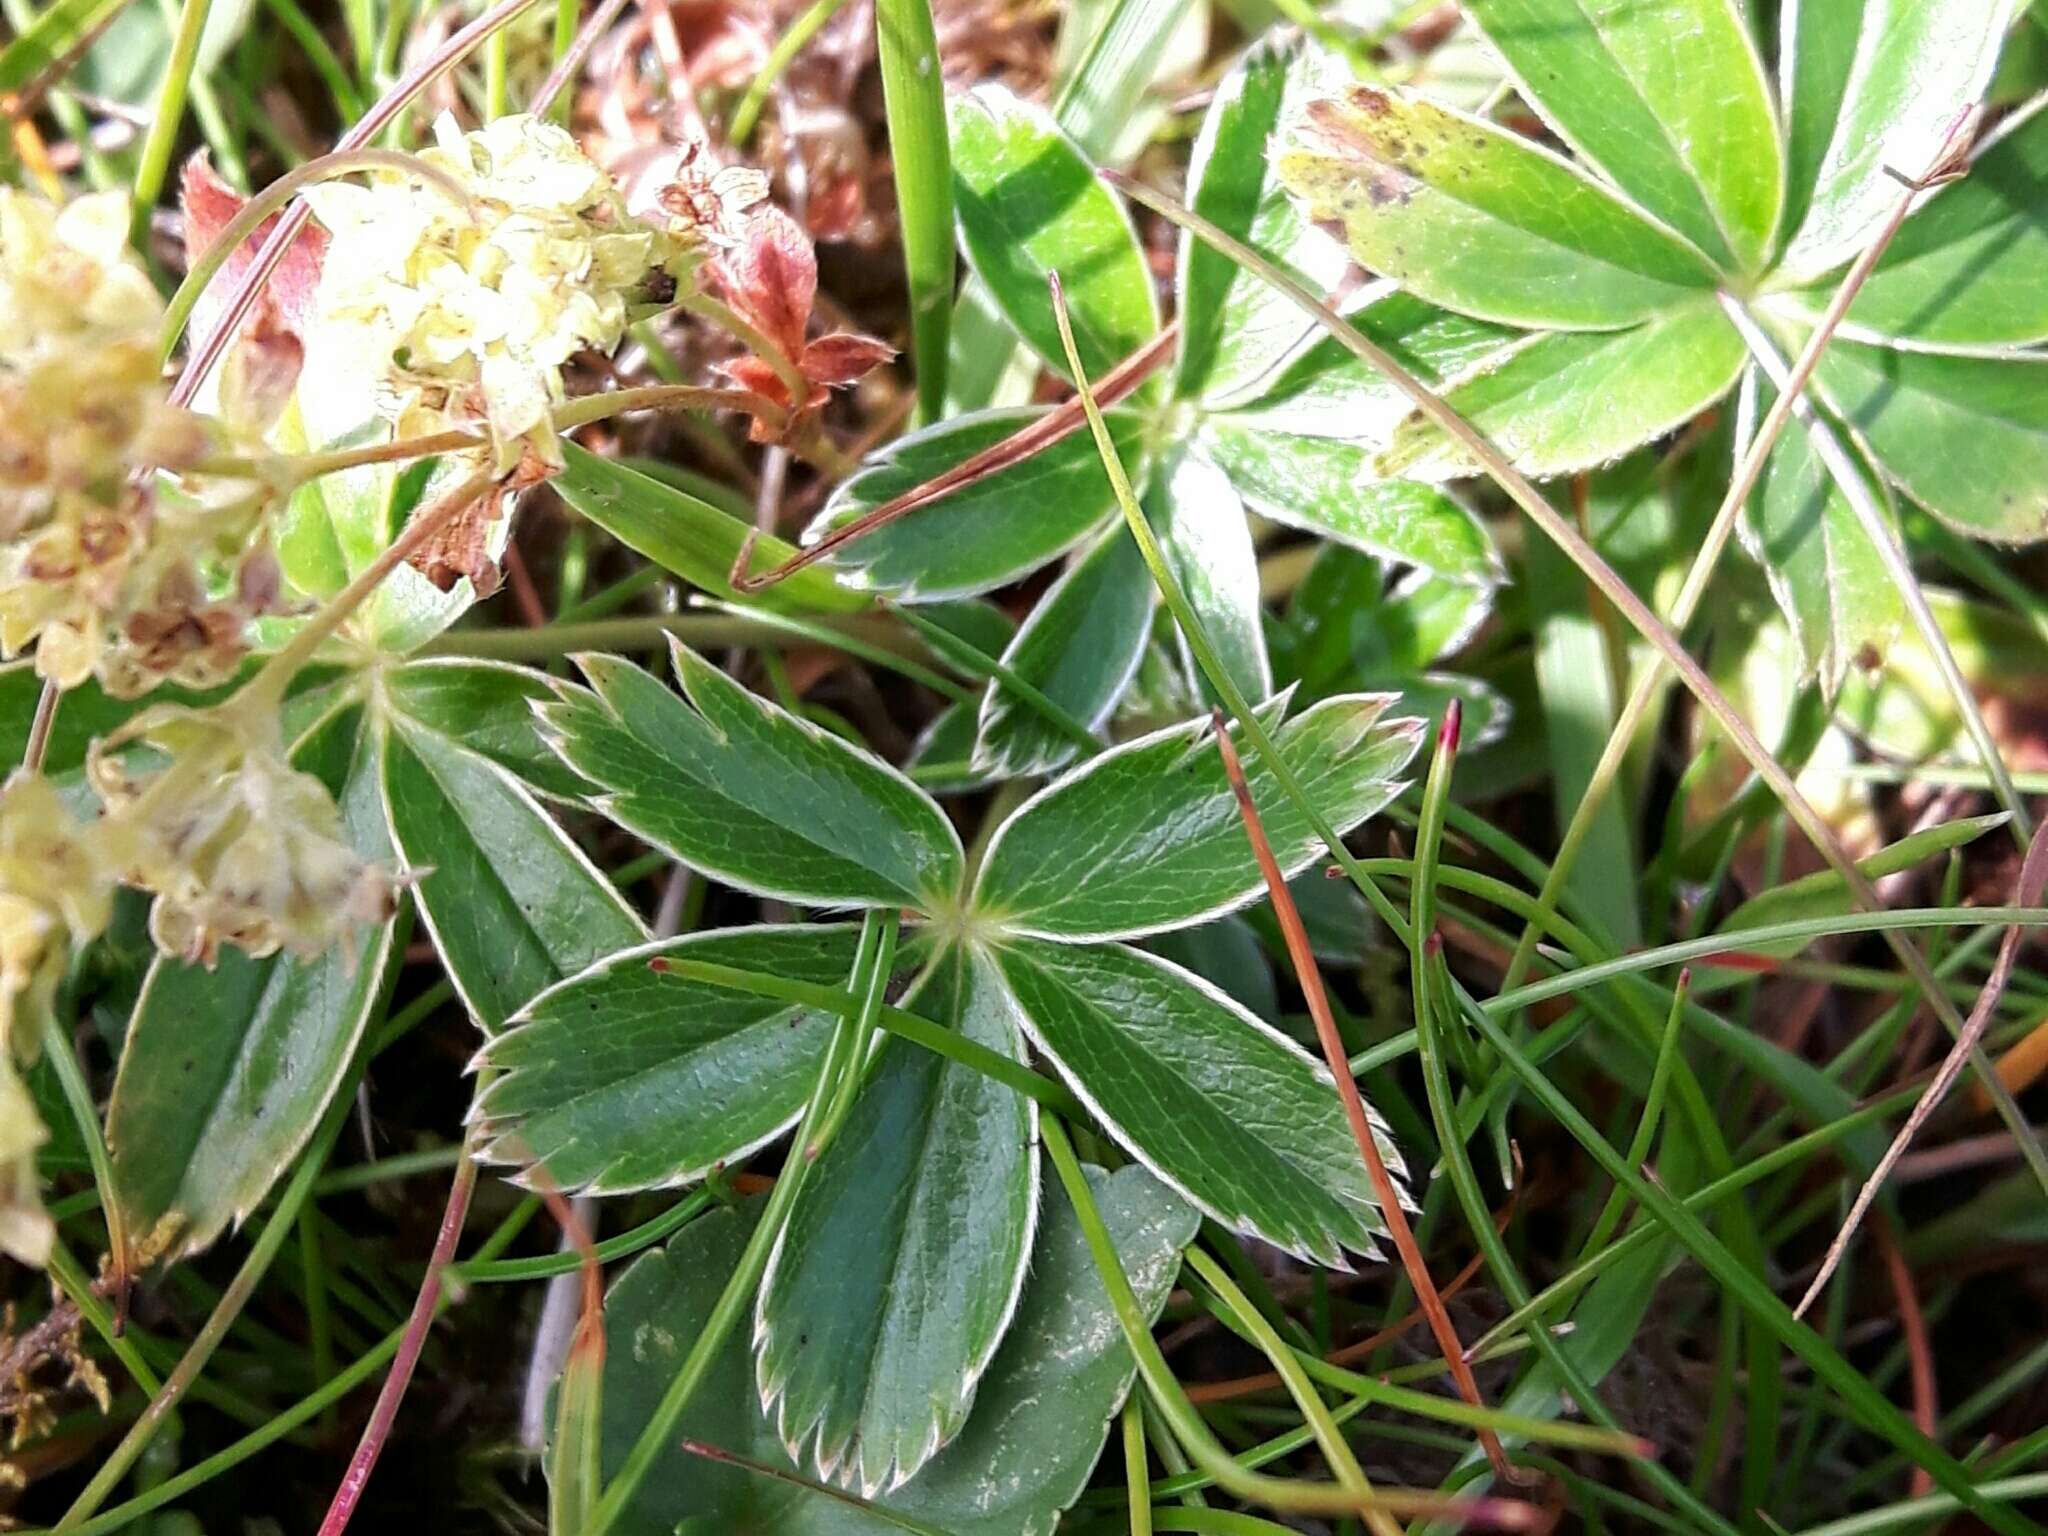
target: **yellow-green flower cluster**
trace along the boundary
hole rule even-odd
[[[101,822],[80,826],[46,779],[19,772],[0,791],[0,1251],[21,1262],[40,1265],[47,1257],[53,1231],[40,1203],[33,1155],[47,1134],[16,1065],[34,1060],[44,1020],[71,947],[100,933],[110,916],[118,827]]]
[[[289,765],[274,715],[237,708],[240,701],[205,711],[165,705],[149,711],[94,748],[87,773],[121,832],[123,881],[155,893],[149,929],[160,950],[211,966],[223,942],[260,957],[283,950],[308,959],[347,939],[356,925],[389,916],[394,888],[388,872],[361,857],[349,843],[340,811],[322,781]],[[161,768],[140,770],[112,750],[139,740],[169,756]]]
[[[444,116],[436,125],[437,144],[420,159],[451,177],[467,196],[466,206],[434,182],[381,173],[367,187],[333,183],[309,188],[306,196],[333,239],[325,257],[311,348],[331,348],[341,375],[369,376],[383,393],[378,408],[403,437],[483,420],[488,425],[500,469],[516,464],[524,441],[555,462],[551,409],[563,396],[561,369],[577,351],[615,347],[635,302],[672,295],[672,280],[688,274],[684,246],[630,216],[610,179],[563,130],[530,115],[502,117],[465,136]]]
[[[222,679],[241,658],[247,619],[267,610],[276,587],[258,535],[267,507],[260,489],[200,488],[172,495],[136,472],[151,466],[188,467],[209,449],[213,432],[204,420],[167,404],[157,357],[164,306],[127,246],[128,204],[123,194],[95,194],[59,207],[16,189],[0,188],[0,654],[12,656],[34,642],[40,673],[67,688],[97,674],[113,691],[134,695],[169,679],[200,686]]]

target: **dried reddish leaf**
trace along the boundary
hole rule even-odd
[[[810,242],[794,219],[776,207],[764,205],[750,213],[735,247],[712,264],[712,272],[726,300],[736,312],[793,359],[802,353],[817,286],[816,258]]]
[[[876,367],[893,360],[896,350],[875,338],[851,333],[831,333],[805,346],[799,365],[804,375],[814,383],[828,387],[854,383]]]
[[[245,334],[267,316],[272,328],[300,336],[310,320],[328,241],[326,231],[310,221],[282,258],[245,325]],[[185,163],[180,177],[187,267],[213,244],[226,226],[248,202],[215,172],[205,151],[198,152]],[[237,285],[278,223],[276,216],[264,221],[229,257],[194,307],[191,326],[196,337],[203,337],[217,322],[228,295]]]
[[[489,552],[489,529],[503,516],[509,497],[547,479],[556,471],[528,445],[524,445],[519,463],[511,473],[437,529],[407,560],[441,591],[451,590],[459,579],[468,577],[479,599],[496,593],[502,578],[500,568]]]
[[[785,438],[802,419],[823,406],[832,387],[850,384],[895,355],[894,349],[875,338],[836,332],[809,343],[805,340],[816,296],[817,268],[812,244],[796,221],[778,208],[763,205],[748,216],[734,245],[711,264],[711,273],[727,303],[792,365],[808,386],[803,400],[793,400],[785,372],[767,357],[749,356],[728,361],[721,368],[737,383],[778,403],[788,414],[779,431],[757,419],[750,434],[756,442]]]

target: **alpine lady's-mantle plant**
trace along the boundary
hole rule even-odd
[[[530,114],[437,118],[419,152],[360,148],[314,159],[247,204],[200,160],[183,177],[194,289],[166,304],[134,252],[125,199],[0,194],[0,694],[19,717],[23,765],[0,789],[0,1248],[88,1296],[42,1205],[51,1106],[70,1110],[104,1211],[108,1292],[206,1248],[266,1205],[249,1275],[303,1233],[310,1287],[324,1235],[306,1203],[372,1059],[432,1004],[386,1013],[404,959],[430,957],[473,1029],[473,1092],[445,1236],[398,1359],[420,1342],[480,1162],[530,1189],[610,1198],[692,1189],[603,1253],[641,1252],[577,1329],[546,1459],[562,1536],[710,1529],[794,1536],[1046,1536],[1072,1521],[1120,1410],[1133,1489],[1182,1450],[1234,1500],[1389,1527],[1322,1392],[1393,1393],[1327,1358],[1364,1309],[1316,1281],[1318,1332],[1285,1337],[1232,1233],[1321,1272],[1376,1258],[1414,1155],[1436,1158],[1516,1320],[1488,1345],[1520,1373],[1502,1402],[1396,1399],[1489,1434],[1621,1456],[1678,1520],[1724,1522],[1619,1424],[1602,1393],[1686,1250],[1730,1298],[1713,1430],[1748,1419],[1741,1508],[1769,1520],[1782,1349],[1812,1365],[1815,1412],[1833,1395],[1988,1523],[2017,1523],[1773,1293],[1772,1253],[1744,1199],[1693,1219],[1709,1178],[1749,1178],[1690,1059],[1711,1048],[1819,1125],[1868,1114],[1844,1083],[1633,966],[1637,901],[1573,901],[1544,963],[1614,966],[1555,1019],[1453,986],[1433,914],[1452,909],[1485,976],[1498,913],[1533,910],[1509,876],[1441,868],[1453,730],[1419,809],[1415,854],[1358,866],[1338,841],[1398,802],[1426,723],[1457,700],[1473,747],[1535,717],[1561,738],[1608,712],[1603,645],[1574,588],[1485,519],[1484,454],[1344,349],[1280,290],[1290,281],[1327,300],[1529,476],[1583,480],[1588,534],[1656,604],[1697,544],[1689,504],[1717,496],[1838,287],[1847,311],[1752,496],[1728,496],[1822,714],[1921,632],[1903,502],[1961,535],[2034,540],[2048,491],[2041,102],[2000,116],[1959,181],[1954,144],[1987,86],[2016,0],[1785,0],[1767,38],[1735,0],[1470,0],[1458,25],[1485,86],[1454,101],[1354,71],[1337,9],[1204,68],[1201,93],[1146,89],[1180,7],[1132,0],[1070,61],[1051,106],[991,80],[946,98],[929,5],[878,0],[874,13],[908,275],[918,421],[854,438],[844,394],[897,352],[836,322],[805,227],[718,139],[717,102],[667,102],[691,135],[665,184],[625,198],[605,167],[648,146]],[[1618,1190],[1558,1291],[1531,1298],[1470,1164],[1475,1133],[1515,1172],[1510,1116],[1538,1098],[1643,1208],[1624,1231]],[[1428,1122],[1385,1076],[1355,1133],[1330,1075],[1287,1028],[1270,955],[1361,960],[1382,873],[1410,898],[1409,999],[1364,967],[1377,1033],[1325,1047],[1418,1056]],[[1176,1286],[1272,1357],[1331,1478],[1278,1483],[1220,1444],[1147,1337]],[[451,633],[495,589],[525,493],[546,481],[576,520],[564,566],[637,554],[712,600],[680,612],[667,588],[568,674],[478,655],[564,656],[651,585],[640,569],[558,624]],[[725,413],[761,493],[751,519],[642,469],[607,418],[670,409]],[[1252,248],[1240,261],[1193,233],[1158,261],[1108,180],[1123,126],[1199,103],[1143,163],[1182,155],[1192,221]],[[768,653],[763,697],[711,653],[791,639],[910,679],[861,697],[917,745],[887,760]],[[1538,1066],[1578,1050],[1643,1104],[1636,1146],[1618,1155]],[[1230,699],[1253,811],[1304,911],[1262,948],[1264,882],[1209,716]],[[720,927],[649,923],[608,861],[623,847],[714,894]],[[249,1293],[235,1285],[182,1371],[88,1483],[68,1524],[100,1510]],[[696,85],[667,13],[624,24],[614,63]],[[212,380],[163,381],[189,314],[205,351],[234,291],[253,299]],[[103,1128],[70,1028],[90,1005],[119,1054]],[[1534,1502],[1469,1502],[1393,1489],[1401,1512],[1532,1523]],[[257,298],[254,259],[296,203],[314,220]],[[1641,886],[1662,902],[1715,846],[1678,845]],[[1469,835],[1518,880],[1541,863],[1478,817]],[[340,19],[375,75],[383,49],[371,0]],[[357,1494],[391,1415],[378,1412],[336,1507]],[[773,1187],[740,1199],[728,1175],[762,1153]],[[1498,610],[1513,558],[1538,579]],[[512,42],[477,97],[503,102]],[[1524,783],[1534,734],[1495,772]],[[1310,873],[1334,854],[1358,889]]]
[[[363,819],[355,775],[432,757],[419,738],[393,743],[394,702],[421,696],[393,668],[495,582],[489,525],[510,495],[559,468],[563,369],[577,352],[615,347],[630,320],[697,299],[698,266],[715,247],[727,263],[775,235],[759,210],[722,209],[716,226],[632,217],[608,178],[558,126],[511,116],[464,135],[445,117],[416,161],[383,154],[361,187],[331,181],[305,189],[322,227],[294,247],[286,294],[260,305],[232,342],[217,416],[171,407],[159,373],[168,312],[128,245],[128,204],[113,194],[56,206],[25,192],[0,190],[0,646],[28,648],[48,688],[25,766],[6,789],[5,990],[11,1012],[1,1092],[24,1107],[14,1063],[34,1057],[65,957],[104,928],[116,882],[151,895],[149,933],[163,955],[143,991],[108,1126],[129,1267],[203,1245],[247,1208],[302,1143],[383,984],[405,838]],[[230,1035],[274,1026],[279,1091],[238,1104],[210,1099],[165,1122],[151,1063],[158,1048],[186,1055],[193,1007]],[[41,776],[65,690],[141,699],[166,683],[229,690],[225,699],[142,707],[62,765],[62,793]],[[11,1251],[39,1261],[49,1240],[33,1194],[38,1117],[10,1114],[5,1229]],[[201,162],[185,175],[196,247],[224,237],[241,204]],[[257,967],[305,1001],[279,1014],[253,996],[198,1002],[221,967]],[[577,965],[642,934],[614,898]],[[888,354],[880,345],[843,337],[829,383],[851,380]],[[807,288],[773,339],[735,319],[743,345],[787,345],[810,313]],[[569,850],[522,784],[502,783],[532,834]],[[755,393],[733,399],[781,432],[796,414]],[[245,281],[246,252],[207,250],[208,261]],[[220,1058],[231,1076],[251,1065],[239,1046]],[[577,882],[602,884],[580,855],[570,855]],[[538,678],[510,682],[518,712]],[[692,402],[725,403],[719,390],[682,390]],[[226,1148],[227,1167],[205,1166],[206,1147]],[[784,291],[760,277],[758,303]],[[164,1136],[190,1138],[166,1158]]]

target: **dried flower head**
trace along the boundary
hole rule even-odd
[[[124,836],[122,879],[155,894],[149,927],[159,949],[211,966],[223,941],[259,957],[285,950],[307,959],[325,951],[362,923],[380,920],[390,913],[394,886],[387,872],[361,857],[348,842],[339,808],[320,779],[289,766],[274,713],[240,709],[236,702],[206,711],[170,706],[154,708],[93,747],[87,773]],[[115,750],[140,740],[167,756],[160,767],[139,769]]]
[[[39,775],[17,772],[0,791],[0,995],[11,1009],[19,1010],[23,1002],[46,1004],[61,971],[67,948],[97,935],[109,920],[114,879],[109,859],[109,832],[99,823],[81,827],[51,784]]]
[[[260,534],[269,504],[262,488],[197,484],[181,489],[137,479],[141,467],[189,468],[216,444],[214,425],[166,403],[157,356],[163,305],[126,246],[127,202],[117,194],[84,198],[61,208],[0,188],[0,541],[0,653],[12,656],[34,641],[41,674],[68,688],[97,673],[114,692],[134,694],[168,679],[200,685],[220,680],[242,659],[245,623],[269,607]]]
[[[0,1253],[19,1263],[40,1268],[47,1262],[54,1238],[54,1226],[42,1205],[35,1155],[48,1136],[33,1098],[9,1054],[0,1051]]]
[[[47,521],[0,552],[0,651],[11,656],[35,640],[38,670],[66,689],[95,674],[114,696],[135,697],[167,681],[203,689],[229,679],[247,654],[246,629],[251,620],[278,610],[282,586],[265,531],[271,501],[265,491],[230,488],[224,496],[202,501],[160,486],[130,486],[111,504],[80,495],[63,497]]]
[[[205,445],[191,418],[165,404],[157,358],[162,302],[126,245],[128,204],[120,193],[84,197],[60,208],[16,189],[0,188],[0,537],[12,537],[50,516],[66,495],[89,495],[112,503],[129,471],[140,464],[172,462]]]
[[[471,201],[460,206],[435,184],[378,174],[367,187],[332,183],[308,189],[307,198],[332,237],[320,286],[315,331],[384,390],[383,413],[407,436],[482,418],[488,425],[501,469],[517,463],[522,439],[552,456],[551,407],[562,398],[561,368],[579,349],[615,347],[636,302],[660,295],[689,265],[677,243],[629,216],[609,178],[563,130],[530,115],[518,114],[463,135],[445,115],[436,125],[437,144],[421,160],[453,177]]]

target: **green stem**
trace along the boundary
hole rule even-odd
[[[721,613],[733,618],[743,619],[848,653],[883,669],[894,671],[921,684],[953,702],[969,706],[979,705],[979,694],[921,664],[864,641],[846,631],[815,621],[763,608],[749,608],[700,595],[692,600],[691,607]]]
[[[1806,1528],[1796,1536],[1871,1536],[1877,1532],[1932,1521],[1970,1503],[1949,1492],[1938,1492]],[[1984,1501],[2018,1502],[2048,1494],[2048,1472],[1988,1481],[1973,1490]]]
[[[113,1353],[143,1392],[152,1396],[161,1390],[162,1383],[137,1346],[131,1331],[117,1327],[112,1311],[94,1290],[90,1279],[59,1237],[53,1246],[48,1266],[51,1277]]]
[[[1369,1506],[1373,1491],[1348,1442],[1289,1344],[1243,1293],[1220,1264],[1197,1244],[1186,1250],[1186,1261],[1215,1295],[1246,1338],[1268,1357],[1310,1428],[1339,1485],[1359,1498],[1362,1508]],[[1383,1529],[1392,1523],[1383,1512],[1375,1514],[1375,1529]]]
[[[893,611],[926,641],[931,650],[947,661],[990,681],[991,685],[1016,696],[1090,756],[1101,751],[1102,741],[1087,725],[1000,660],[990,656],[909,605],[896,605]]]
[[[1130,1536],[1153,1536],[1155,1525],[1150,1489],[1143,1415],[1139,1397],[1135,1393],[1125,1401],[1120,1414],[1121,1435],[1129,1510]]]
[[[117,1284],[127,1285],[133,1257],[108,1152],[91,1090],[74,1052],[73,1042],[51,1010],[45,1010],[42,1025],[43,1050],[52,1067],[87,1153],[106,1226],[109,1252],[112,1256]]]
[[[461,1284],[523,1282],[546,1279],[576,1271],[583,1261],[580,1254],[571,1249],[556,1253],[528,1258],[488,1261],[473,1259],[450,1267],[450,1279]],[[593,1245],[598,1264],[607,1265],[658,1243],[696,1218],[716,1202],[710,1192],[700,1189],[657,1217],[632,1230]]]
[[[844,5],[847,0],[815,0],[780,36],[732,115],[728,136],[730,144],[736,149],[745,148],[773,86],[801,50]]]
[[[1689,973],[1682,972],[1674,989],[1672,1005],[1653,1070],[1650,1087],[1627,1154],[1630,1166],[1642,1167],[1649,1154],[1661,1116],[1682,1029],[1689,986]],[[1612,1190],[1579,1252],[1580,1260],[1605,1248],[1619,1223],[1627,1203],[1621,1189]]]
[[[1505,1015],[1553,997],[1571,994],[1612,978],[1735,953],[1768,951],[1770,946],[1790,941],[1807,941],[1835,934],[1881,932],[1983,925],[2048,926],[2048,909],[2019,907],[1918,908],[1848,914],[1837,917],[1799,919],[1677,942],[1577,967],[1487,999],[1482,1005],[1489,1015]],[[1446,871],[1446,884],[1465,884],[1462,871]],[[1521,902],[1533,912],[1533,904],[1524,896]]]
[[[1057,1112],[1077,1117],[1086,1114],[1081,1104],[1063,1087],[1012,1058],[920,1016],[885,1004],[876,1009],[875,1023],[884,1030],[1000,1083]],[[840,1014],[858,1002],[850,991],[819,984],[801,982],[680,956],[661,956],[657,967],[663,974]]]
[[[942,70],[930,0],[877,0],[875,7],[876,38],[910,304],[918,425],[930,425],[944,415],[956,262],[950,142]]]
[[[326,1277],[314,1205],[310,1202],[299,1213],[296,1224],[300,1250],[301,1268],[314,1380],[318,1383],[328,1381],[334,1373],[334,1343]],[[316,1182],[314,1198],[318,1198],[321,1190]],[[331,1416],[327,1428],[334,1428]]]
[[[103,1463],[56,1526],[56,1532],[75,1532],[97,1511],[156,1435],[232,1327],[289,1235],[345,1123],[353,1101],[352,1085],[358,1074],[352,1071],[337,1089],[306,1152],[301,1157],[270,1218],[209,1317],[140,1417]]]
[[[485,47],[485,89],[486,121],[507,115],[510,109],[508,76],[509,70],[509,54],[508,33],[502,30],[493,34]]]
[[[185,103],[210,8],[210,0],[183,0],[174,37],[154,106],[153,115],[139,156],[133,189],[132,239],[137,248],[146,252],[151,217],[162,192],[184,114]]]
[[[495,477],[487,470],[473,473],[416,514],[400,535],[300,629],[224,707],[272,712],[281,702],[290,682],[393,570],[492,488]]]

